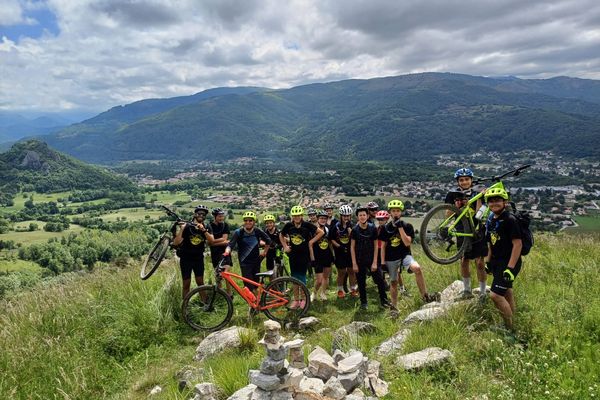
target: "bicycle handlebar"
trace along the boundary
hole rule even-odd
[[[185,222],[183,219],[178,216],[175,212],[171,210],[167,207],[163,205],[160,207],[163,208],[168,216],[173,217],[176,219],[176,222]]]
[[[473,184],[477,184],[479,183],[491,181],[492,182],[498,182],[500,181],[507,176],[517,176],[521,174],[521,172],[527,168],[531,167],[531,164],[525,164],[498,176],[494,176],[486,178],[480,178],[474,179]]]

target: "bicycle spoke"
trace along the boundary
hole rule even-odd
[[[206,330],[211,331],[220,329],[230,321],[233,310],[233,307],[229,296],[223,291],[212,286],[205,285],[197,288],[190,292],[184,300],[182,308],[185,321],[193,328],[197,330]]]
[[[457,221],[459,210],[450,205],[443,204],[435,207],[428,212],[421,227],[420,237],[423,248],[428,257],[434,261],[441,264],[448,264],[454,262],[460,258],[468,239],[458,236],[469,232],[468,223],[465,217]]]
[[[268,318],[284,323],[297,320],[307,312],[310,304],[309,291],[300,281],[290,277],[281,277],[274,280],[266,287],[261,299],[261,306]]]

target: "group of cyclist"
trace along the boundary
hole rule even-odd
[[[341,299],[347,296],[360,298],[360,309],[367,309],[367,276],[371,277],[377,288],[380,306],[397,313],[398,294],[406,293],[401,275],[402,269],[415,276],[416,285],[424,302],[439,301],[439,293],[429,293],[420,265],[412,256],[411,246],[415,237],[414,227],[402,218],[404,206],[401,200],[393,199],[387,205],[387,210],[382,210],[374,201],[354,209],[345,203],[338,208],[339,220],[334,217],[334,205],[327,203],[323,205],[322,210],[308,209],[306,213],[308,220],[304,220],[305,210],[299,205],[290,209],[290,220],[279,231],[277,218],[270,213],[263,217],[264,228],[257,227],[257,215],[251,210],[242,215],[243,225],[232,233],[225,219],[225,211],[220,208],[212,209],[213,221],[207,224],[205,220],[210,209],[201,205],[195,208],[193,222],[182,224],[175,236],[173,244],[178,247],[183,284],[183,297],[189,292],[192,272],[198,285],[203,285],[205,244],[209,244],[213,268],[220,264],[227,269],[232,267],[231,252],[236,248],[242,276],[255,282],[264,258],[267,270],[273,270],[280,249],[288,255],[291,276],[306,284],[308,274],[314,274],[314,283],[310,300],[326,300],[332,265],[337,269],[337,297]],[[521,268],[519,226],[513,215],[507,212],[508,194],[504,189],[487,190],[484,197],[492,214],[482,224],[484,231],[463,256],[461,263],[461,274],[464,285],[463,298],[473,297],[471,288],[470,261],[475,260],[481,300],[485,300],[487,273],[493,274],[490,296],[501,313],[508,328],[512,328],[512,316],[516,308],[511,284]],[[458,188],[446,195],[446,202],[461,208],[465,206],[469,198],[477,194],[473,189],[473,172],[467,168],[459,168],[454,175]],[[289,307],[304,308],[304,299],[296,298]],[[482,206],[481,201],[473,204],[473,213]],[[256,289],[253,284],[245,282],[245,286],[252,290]],[[383,278],[386,272],[389,276],[389,283]]]

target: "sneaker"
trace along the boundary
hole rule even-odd
[[[392,304],[387,299],[382,302],[381,302],[380,306],[383,308],[392,308]]]
[[[459,298],[462,300],[465,300],[473,298],[474,296],[471,290],[463,290],[460,294]]]
[[[338,290],[337,292],[337,296],[340,300],[341,299],[345,298],[345,292],[342,290]]]
[[[399,310],[396,308],[392,306],[390,309],[389,313],[391,318],[393,319],[397,319],[399,316]]]
[[[483,304],[487,301],[487,297],[488,297],[487,293],[483,293],[478,296],[478,302],[479,304]]]
[[[315,293],[311,293],[310,298],[311,302],[314,302],[315,301],[317,296],[316,295]]]
[[[350,293],[352,297],[356,298],[359,297],[359,293],[358,290],[354,290],[354,288]]]
[[[298,307],[296,308],[303,309],[306,305],[306,300],[300,300],[298,303]]]
[[[368,303],[361,303],[360,308],[362,310],[367,310],[368,308]]]
[[[290,304],[289,308],[291,309],[295,309],[298,308],[299,304],[299,301],[295,300],[293,300]]]
[[[325,301],[327,300],[327,296],[325,292],[321,292],[319,296],[320,300]]]

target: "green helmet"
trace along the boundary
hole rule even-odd
[[[275,216],[271,214],[268,214],[264,216],[263,221],[264,222],[272,221],[274,222],[276,221]]]
[[[402,201],[398,200],[392,200],[388,203],[387,207],[389,211],[390,210],[393,208],[399,208],[400,210],[404,210],[404,205]]]
[[[486,190],[484,197],[486,201],[490,198],[495,197],[500,197],[504,199],[504,200],[508,200],[509,198],[508,194],[505,189],[501,188],[490,188]]]
[[[248,219],[253,219],[255,221],[257,220],[256,215],[253,211],[248,211],[244,213],[242,217],[243,220]]]
[[[290,211],[290,215],[293,216],[301,216],[304,214],[304,210],[303,207],[299,206],[293,206]]]

